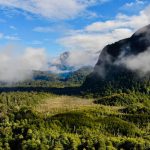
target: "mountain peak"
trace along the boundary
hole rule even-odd
[[[133,38],[138,37],[142,37],[146,35],[149,35],[150,37],[150,24],[148,25],[143,27],[136,31],[132,36]]]
[[[111,88],[118,89],[129,89],[133,88],[135,83],[143,86],[145,85],[141,83],[145,81],[141,78],[141,74],[143,78],[144,77],[150,72],[150,68],[148,64],[150,63],[150,49],[149,51],[150,43],[150,25],[149,25],[140,29],[136,32],[129,38],[121,40],[112,44],[105,46],[101,53],[92,73],[88,76],[84,84],[83,83],[83,87],[90,85],[91,88],[100,87],[101,91],[105,86],[105,89],[108,85],[111,85]],[[143,70],[147,72],[142,73]],[[140,75],[139,77],[139,73],[140,71]],[[130,83],[130,85],[128,84],[126,83]]]

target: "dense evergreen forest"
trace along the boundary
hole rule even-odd
[[[10,150],[8,149],[21,150],[21,149],[28,150],[42,150],[77,150],[75,149],[84,150],[82,149],[91,150],[110,150],[121,149],[130,150],[134,149],[141,150],[150,148],[150,102],[149,104],[150,97],[146,92],[126,90],[128,92],[122,92],[122,91],[115,93],[109,89],[109,94],[102,96],[98,95],[94,97],[91,93],[81,92],[81,87],[77,88],[68,87],[67,89],[61,88],[45,88],[50,90],[41,90],[41,87],[39,91],[34,87],[24,87],[11,88],[5,87],[1,88],[0,101],[0,145],[1,149]]]

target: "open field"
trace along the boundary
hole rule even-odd
[[[41,113],[48,113],[53,114],[65,112],[67,111],[78,110],[84,107],[84,108],[87,107],[95,106],[98,105],[93,103],[93,99],[88,99],[72,96],[53,96],[55,97],[50,97],[43,100],[42,103],[34,107],[35,110]]]
[[[98,104],[93,103],[94,99],[90,99],[84,98],[73,96],[59,96],[55,95],[55,96],[50,97],[43,100],[42,101],[42,102],[34,107],[34,110],[41,113],[52,115],[60,113],[64,113],[66,112],[73,111],[86,110],[92,108],[101,109],[101,107],[106,108],[108,111],[109,114],[109,110],[113,110],[115,111],[124,107],[115,106],[111,107],[110,106],[106,106]]]

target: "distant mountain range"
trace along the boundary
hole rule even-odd
[[[137,91],[148,92],[150,91],[150,25],[147,26],[142,28],[133,34],[130,38],[124,39],[115,43],[106,46],[102,51],[92,73],[88,75],[82,87],[88,91],[95,92],[102,94],[110,94],[111,92],[115,92],[119,91],[126,92],[129,90],[133,90]]]
[[[68,64],[67,59],[69,58],[70,54],[70,53],[71,52],[67,51],[65,52],[64,52],[58,57],[56,61],[49,63],[49,69],[50,71],[48,72],[55,73],[53,72],[58,73],[71,72],[76,70],[76,67],[74,66],[70,66],[72,65]]]
[[[33,80],[35,81],[39,80],[43,81],[56,82],[67,82],[76,84],[80,84],[84,82],[87,75],[91,73],[93,71],[93,67],[91,66],[84,66],[80,68],[75,67],[77,66],[72,66],[69,64],[68,64],[67,60],[70,55],[70,52],[65,52],[60,55],[60,57],[55,61],[57,62],[49,63],[49,68],[51,68],[47,71],[34,71],[33,74]]]
[[[81,67],[81,68],[74,71],[73,69],[67,70],[67,72],[57,73],[53,73],[49,71],[34,71],[33,80],[37,81],[38,80],[45,81],[56,82],[60,81],[63,82],[67,82],[79,84],[83,83],[87,75],[91,73],[93,71],[93,67],[89,66],[83,66],[85,67]]]

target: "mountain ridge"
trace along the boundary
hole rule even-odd
[[[149,87],[150,86],[149,73],[148,74],[144,74],[140,71],[140,67],[139,65],[139,70],[129,67],[128,66],[129,61],[131,61],[130,65],[132,66],[133,64],[132,59],[136,58],[139,55],[149,51],[150,43],[150,25],[149,25],[140,29],[136,32],[130,37],[119,41],[109,45],[105,46],[102,51],[94,68],[94,71],[89,75],[87,77],[82,87],[87,90],[90,91],[94,92],[96,91],[102,94],[103,93],[107,94],[111,91],[115,91],[113,92],[120,91],[135,90],[139,91],[139,90],[147,92],[147,87]],[[137,73],[141,72],[142,76],[141,76]],[[109,90],[109,92],[105,92]]]

